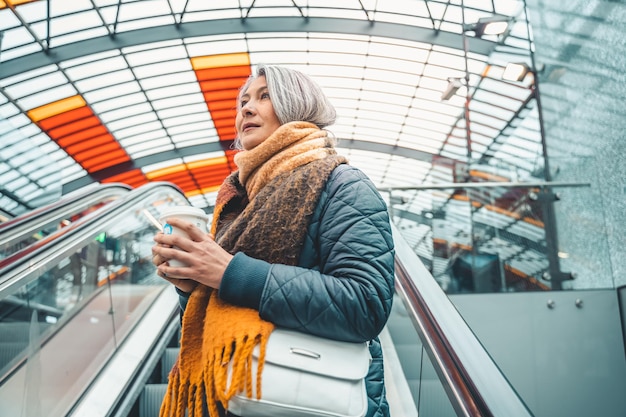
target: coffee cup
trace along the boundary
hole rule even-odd
[[[162,226],[162,230],[164,234],[178,235],[182,236],[189,237],[187,233],[168,223],[168,219],[175,218],[191,223],[197,227],[203,232],[207,233],[208,216],[202,209],[190,206],[171,206],[166,208],[160,213],[159,220]],[[184,267],[188,265],[171,258],[168,262],[171,267]],[[174,247],[176,249],[180,248]]]

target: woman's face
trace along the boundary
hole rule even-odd
[[[239,109],[236,116],[235,126],[243,149],[248,150],[252,149],[261,143],[268,137],[281,125],[276,115],[270,98],[265,76],[260,76],[253,80],[249,85],[240,98]]]

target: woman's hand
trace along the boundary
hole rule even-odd
[[[180,290],[184,292],[189,293],[197,286],[197,282],[189,279],[185,279],[171,278],[166,275],[158,269],[159,266],[169,266],[169,259],[157,253],[157,250],[154,249],[158,247],[169,248],[172,246],[168,245],[164,245],[156,244],[152,249],[153,256],[152,263],[157,267],[157,274],[164,279],[171,283],[175,286]]]
[[[191,292],[198,282],[218,290],[225,270],[233,256],[218,245],[214,240],[212,236],[202,231],[190,223],[176,218],[170,218],[167,223],[187,233],[189,237],[177,235],[166,235],[162,233],[156,234],[154,238],[156,245],[152,247],[153,263],[157,266],[158,274],[185,292]],[[181,267],[173,267],[167,262],[171,259],[179,261],[187,266]]]

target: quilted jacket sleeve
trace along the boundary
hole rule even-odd
[[[379,194],[369,179],[358,169],[344,165],[334,172],[321,198],[309,229],[299,266],[271,264],[245,256],[235,257],[227,270],[220,288],[220,297],[239,305],[258,306],[261,317],[279,326],[346,341],[367,341],[377,336],[384,326],[391,310],[394,273],[394,250],[387,209]]]

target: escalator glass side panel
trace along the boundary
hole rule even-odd
[[[136,198],[131,196],[136,190],[123,199],[136,199],[120,212],[118,203],[103,207],[82,225],[77,222],[73,227],[94,230],[93,223],[103,223],[99,233],[90,232],[84,236],[60,242],[52,241],[44,251],[57,254],[48,256],[51,262],[30,261],[33,266],[15,275],[20,279],[0,292],[0,408],[9,415],[45,415],[51,417],[66,415],[95,377],[140,321],[160,293],[171,288],[171,284],[157,277],[151,261],[154,234],[159,230],[157,219],[163,208],[172,205],[188,205],[186,198],[174,188],[163,187]],[[118,207],[118,214],[111,215],[114,206]]]
[[[469,176],[458,182],[443,184],[426,184],[412,188],[388,189],[392,219],[416,253],[441,287],[448,294],[473,294],[602,289],[615,288],[620,281],[612,266],[610,251],[610,232],[607,228],[607,213],[602,204],[606,200],[605,191],[598,187],[593,173],[587,178],[576,176],[556,182],[531,182],[499,181],[517,170],[502,160],[496,165],[477,161],[470,164]],[[582,161],[567,161],[570,166],[583,166]]]

